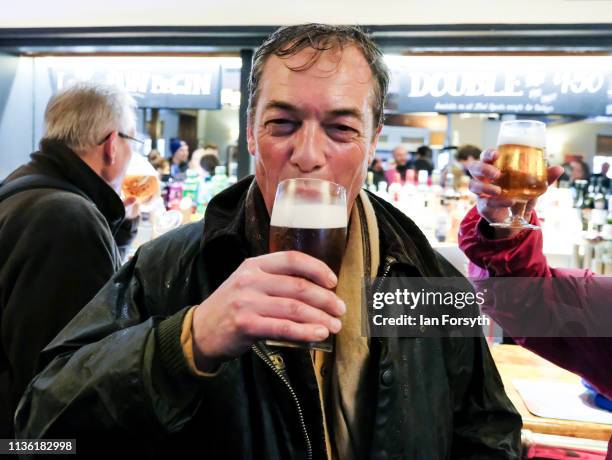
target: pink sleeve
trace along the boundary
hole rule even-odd
[[[459,246],[471,262],[470,266],[469,275],[475,277],[501,276],[524,277],[590,277],[595,275],[589,270],[577,269],[553,268],[549,267],[542,250],[543,246],[542,232],[526,230],[511,238],[503,239],[492,239],[486,236],[492,230],[474,207],[467,214],[461,223],[458,238]],[[531,220],[532,225],[540,223],[534,210]]]
[[[501,239],[492,239],[485,235],[493,230],[488,224],[478,213],[476,207],[470,210],[461,223],[458,237],[460,247],[471,262],[487,272],[489,276],[551,276],[546,260],[542,252],[542,236],[540,231],[524,231],[511,238]],[[531,223],[538,223],[537,217],[533,211]]]
[[[568,280],[560,285],[577,287],[563,294],[566,303],[586,312],[591,308],[602,308],[602,302],[610,288],[606,284],[604,279],[594,283],[587,281],[594,279],[595,274],[589,270],[580,269],[550,268],[542,251],[542,231],[524,231],[512,238],[495,240],[487,237],[491,229],[474,207],[468,213],[461,223],[459,234],[459,246],[470,260],[469,275],[474,278],[505,277],[549,277]],[[578,374],[591,382],[600,392],[608,397],[612,397],[612,366],[607,365],[612,361],[612,337],[519,337],[513,336],[517,343],[562,367]],[[509,327],[516,319],[516,311],[505,311],[500,315],[492,316],[504,328],[504,323]],[[531,223],[539,223],[534,211],[532,215]],[[594,285],[599,288],[593,289],[584,289]]]

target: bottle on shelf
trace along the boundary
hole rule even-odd
[[[167,209],[174,209],[178,210],[179,209],[181,198],[182,200],[183,183],[179,181],[174,181],[169,183],[168,192]]]
[[[367,174],[366,185],[366,189],[371,192],[375,194],[376,194],[377,190],[376,184],[374,184],[374,172],[370,171]]]
[[[380,181],[378,185],[378,190],[377,195],[381,198],[386,200],[389,201],[389,195],[387,191],[388,185],[386,181]]]
[[[606,209],[606,192],[604,188],[604,178],[600,177],[597,182],[593,197],[594,205],[593,204],[594,209]]]
[[[449,222],[449,216],[447,211],[443,210],[442,212],[436,213],[437,217],[436,216],[436,221],[435,236],[438,242],[445,242],[447,238],[450,229]]]
[[[444,187],[443,194],[444,200],[451,200],[457,198],[457,193],[455,187],[455,176],[449,172],[446,176],[445,186]]]
[[[586,209],[593,209],[594,207],[594,201],[596,185],[596,177],[592,177],[589,181],[584,201],[584,206],[582,206]]]
[[[200,183],[200,179],[198,173],[192,170],[187,170],[186,179],[183,184],[183,188],[182,195],[183,198],[189,197],[192,201],[193,206],[195,207],[197,203],[198,195],[198,191]],[[195,208],[193,211],[195,212]]]
[[[584,206],[585,196],[588,182],[585,180],[576,180],[573,184],[574,207],[582,209]]]
[[[197,213],[203,216],[205,213],[206,208],[212,196],[212,185],[210,181],[206,180],[202,180],[199,185],[197,201]]]
[[[226,173],[226,167],[221,165],[215,167],[215,173],[211,180],[211,189],[212,197],[224,190],[229,184],[229,179]]]

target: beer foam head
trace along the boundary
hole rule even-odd
[[[342,228],[347,226],[347,210],[345,206],[341,204],[327,204],[295,203],[282,202],[274,205],[271,220],[271,226],[279,227],[309,229]]]
[[[546,137],[546,129],[544,123],[529,123],[523,122],[519,121],[506,122],[502,123],[499,134],[498,141],[498,146],[510,144],[530,146],[536,148],[545,149]]]

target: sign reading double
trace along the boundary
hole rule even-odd
[[[612,59],[608,57],[552,56],[450,56],[430,57],[403,57],[391,59],[390,64],[397,94],[398,112],[469,112],[492,113],[589,115],[604,115],[612,113]]]

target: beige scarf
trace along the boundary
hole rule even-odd
[[[374,210],[366,193],[362,189],[351,212],[347,245],[340,272],[336,293],[347,304],[347,312],[342,319],[343,327],[336,336],[333,354],[318,351],[314,353],[315,372],[320,391],[326,436],[326,441],[329,459],[344,460],[358,459],[367,456],[363,444],[368,433],[364,430],[366,421],[361,417],[367,398],[365,384],[365,374],[368,368],[369,348],[368,339],[362,333],[363,297],[364,275],[375,279],[379,266],[379,240],[378,227]],[[322,371],[326,368],[331,370],[330,375]]]

